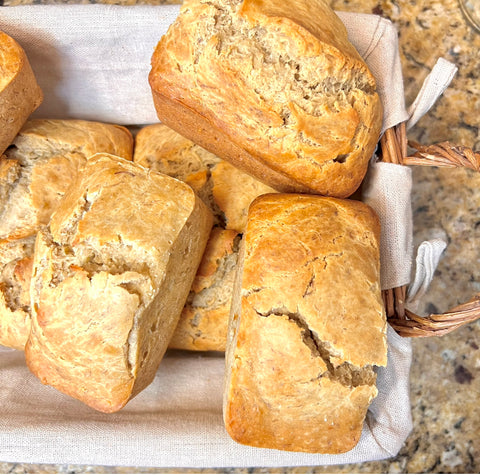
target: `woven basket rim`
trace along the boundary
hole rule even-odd
[[[402,337],[427,337],[444,335],[451,332],[464,325],[472,322],[480,318],[480,294],[475,294],[471,300],[441,314],[430,314],[424,317],[416,314],[406,308],[406,301],[407,285],[401,287],[385,290],[382,293],[388,321],[393,328]],[[424,146],[412,141],[408,141],[405,121],[385,131],[380,141],[381,161],[406,166],[429,166],[455,168],[464,167],[480,172],[480,152],[475,152],[469,147],[454,145],[447,141],[428,146]],[[407,152],[409,147],[416,150],[410,157]]]

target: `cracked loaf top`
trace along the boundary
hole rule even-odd
[[[373,365],[386,365],[386,324],[379,282],[379,222],[373,211],[364,203],[316,196],[271,194],[258,197],[250,208],[244,243],[243,258],[232,309],[228,350],[224,416],[227,429],[234,440],[249,445],[285,450],[325,453],[339,453],[348,451],[358,443],[368,406],[377,393]]]
[[[159,42],[152,58],[152,69],[149,77],[158,116],[163,122],[200,145],[279,191],[310,193],[346,198],[355,191],[365,175],[368,162],[378,140],[382,119],[382,111],[373,76],[347,37],[346,29],[340,20],[323,0],[298,0],[286,2],[282,0],[186,0],[179,16]]]
[[[151,171],[121,158],[104,153],[95,155],[88,160],[82,173],[60,203],[49,224],[39,232],[35,245],[31,293],[32,327],[25,350],[28,367],[40,380],[100,411],[113,412],[120,409],[153,380],[182,311],[209,235],[212,221],[210,212],[188,185],[167,176]]]

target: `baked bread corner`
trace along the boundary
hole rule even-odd
[[[37,82],[25,52],[15,40],[0,30],[0,151],[0,155],[9,146],[32,112],[38,108],[43,100],[43,94]]]

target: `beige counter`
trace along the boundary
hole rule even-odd
[[[242,469],[200,470],[132,467],[112,467],[33,465],[18,463],[0,463],[0,473],[199,473],[480,473],[480,320],[444,337],[413,340],[414,357],[411,379],[411,395],[414,429],[396,458],[379,462],[332,467],[312,467],[267,469],[261,468]],[[455,0],[423,0],[419,2],[408,0],[334,0],[331,5],[339,10],[380,14],[392,20],[399,30],[399,34],[407,104],[413,100],[427,74],[440,56],[457,64],[459,71],[452,84],[435,106],[409,133],[409,137],[425,145],[446,140],[480,150],[480,35],[467,24]],[[480,290],[480,175],[462,170],[443,170],[415,167],[414,175],[413,210],[416,243],[438,234],[446,235],[449,243],[429,292],[423,300],[421,313],[444,311],[468,300]],[[23,3],[55,3],[50,0],[2,0],[5,6]],[[156,2],[108,1],[104,3],[132,4]],[[89,2],[54,2],[59,3],[95,3]],[[179,3],[165,1],[156,3]]]

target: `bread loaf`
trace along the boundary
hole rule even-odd
[[[98,154],[88,160],[81,176],[70,189],[53,215],[49,225],[38,233],[34,255],[32,293],[32,328],[25,350],[28,367],[42,381],[100,411],[113,412],[121,408],[152,381],[174,330],[194,279],[212,224],[211,213],[186,184],[111,155]]]
[[[97,152],[111,153],[132,160],[133,140],[131,133],[124,127],[96,122],[76,120],[44,120],[38,119],[28,121],[16,137],[12,144],[0,159],[0,344],[18,349],[24,349],[30,326],[30,300],[29,295],[30,275],[35,237],[41,225],[46,225],[59,202],[90,156]]]
[[[187,182],[211,210],[215,218],[215,225],[209,238],[208,244],[186,304],[176,330],[170,342],[170,348],[203,351],[225,351],[228,322],[239,242],[245,227],[248,207],[257,196],[274,190],[215,156],[163,124],[155,124],[141,128],[136,137],[135,144],[134,161],[143,166]]]
[[[216,0],[205,2],[188,0],[183,3],[179,16],[159,42],[152,57],[149,79],[158,116],[161,121],[210,151],[279,191],[309,193],[343,197],[351,195],[360,185],[379,137],[382,120],[382,109],[373,76],[349,40],[344,25],[324,0]]]
[[[15,40],[0,30],[0,156],[11,143],[32,112],[37,109],[43,99],[43,94],[37,82],[25,52]]]
[[[387,365],[386,323],[379,282],[379,222],[373,211],[363,203],[319,196],[274,194],[260,196],[250,207],[247,229],[244,238],[230,324],[224,399],[224,418],[227,430],[235,441],[247,445],[283,450],[334,454],[348,451],[358,443],[368,406],[377,393],[374,367]]]

